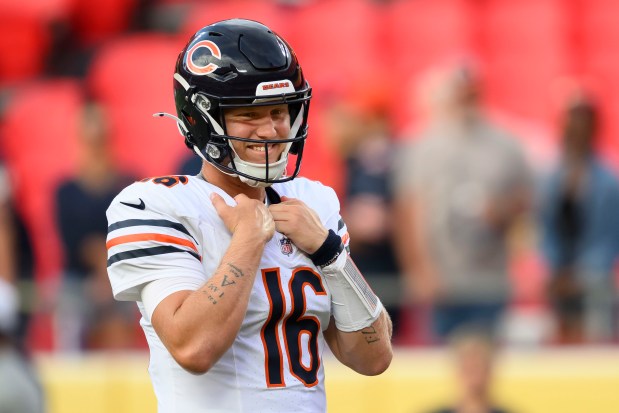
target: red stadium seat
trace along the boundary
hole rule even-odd
[[[0,0],[0,58],[0,87],[22,82],[40,74],[45,64],[51,42],[51,33],[50,24],[65,19],[68,12],[69,0],[42,0],[23,2],[8,0]]]
[[[481,47],[485,78],[485,91],[490,103],[494,106],[513,112],[517,115],[545,121],[549,120],[551,115],[550,98],[553,81],[573,71],[569,39],[569,26],[567,20],[567,9],[565,3],[559,0],[524,0],[515,2],[506,0],[490,0],[482,10],[480,21],[482,22]]]
[[[619,16],[619,3],[614,0],[591,0],[580,2],[573,12],[577,15],[576,24],[581,32],[584,49],[591,50],[610,51],[612,54],[619,46],[619,25],[617,25],[617,19]]]
[[[49,37],[37,18],[32,16],[11,16],[0,12],[0,55],[4,56],[0,61],[0,85],[6,85],[13,82],[23,81],[40,73],[43,68],[49,43]]]
[[[411,122],[411,81],[429,67],[467,55],[475,48],[473,32],[474,12],[471,2],[463,0],[419,0],[393,2],[389,8],[383,25],[386,29],[384,51],[387,61],[388,70],[387,74],[398,87],[393,90],[392,110],[396,129],[401,130]]]
[[[105,105],[111,120],[112,143],[116,159],[120,168],[139,176],[163,175],[173,173],[185,152],[182,138],[178,133],[175,123],[169,119],[153,118],[152,113],[163,111],[175,114],[172,87],[172,80],[174,64],[183,45],[176,40],[162,35],[136,35],[120,39],[102,49],[92,64],[88,78],[88,82],[93,95]]]
[[[474,11],[467,0],[420,0],[395,2],[390,9],[386,23],[388,31],[388,55],[390,59],[389,63],[394,65],[405,75],[411,74],[457,55],[465,54],[474,49],[473,23]]]
[[[76,32],[79,43],[84,46],[89,46],[98,44],[121,33],[129,28],[133,14],[138,4],[138,0],[106,0],[104,3],[95,1],[85,0],[75,0],[71,16],[71,22]]]
[[[562,51],[567,47],[568,10],[566,2],[559,0],[489,0],[481,10],[483,45],[489,55],[500,54],[505,54],[534,56],[543,55],[553,50]]]

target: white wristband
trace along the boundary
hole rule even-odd
[[[321,269],[325,280],[331,294],[333,316],[338,330],[346,332],[358,331],[371,325],[380,316],[383,306],[379,299],[373,292],[352,260],[344,251],[333,263]]]

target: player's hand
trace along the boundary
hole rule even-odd
[[[301,250],[309,254],[316,252],[326,239],[328,235],[328,231],[322,223],[316,212],[310,208],[303,202],[297,199],[281,196],[282,203],[270,205],[269,208],[274,220],[276,230],[287,237]]]
[[[233,234],[238,232],[250,236],[256,236],[265,242],[269,241],[273,236],[275,229],[275,225],[271,214],[263,202],[250,198],[243,194],[237,195],[234,199],[238,205],[230,207],[219,194],[212,193],[210,197],[214,207],[229,231]]]

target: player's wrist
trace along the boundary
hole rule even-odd
[[[329,230],[326,237],[320,246],[312,253],[308,253],[308,256],[317,267],[323,267],[334,261],[340,255],[344,249],[340,236],[336,234],[333,230]]]
[[[323,229],[323,230],[318,233],[311,243],[310,244],[309,242],[307,247],[304,251],[309,255],[315,254],[324,243],[329,235],[328,229],[324,228]]]
[[[259,243],[266,244],[270,238],[266,233],[259,228],[257,228],[254,226],[250,226],[239,225],[234,230],[233,237],[249,241],[257,244]]]

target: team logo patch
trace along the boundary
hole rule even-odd
[[[187,52],[185,56],[185,62],[187,67],[190,72],[196,75],[205,75],[214,72],[219,66],[211,61],[214,59],[221,60],[221,52],[218,46],[214,42],[207,40],[202,40],[193,45]]]
[[[281,252],[285,255],[288,256],[293,253],[293,247],[292,243],[290,239],[286,237],[283,237],[283,238],[279,240]]]

